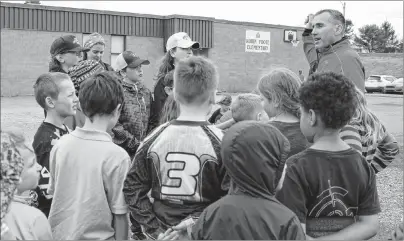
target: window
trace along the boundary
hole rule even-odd
[[[384,77],[384,79],[390,82],[392,82],[396,80],[394,77]]]
[[[115,65],[115,61],[118,55],[124,51],[125,49],[125,37],[123,36],[112,35],[111,38],[111,60],[110,64],[113,66]]]
[[[370,80],[379,80],[382,78],[379,76],[371,76],[367,79]]]
[[[83,37],[82,42],[83,40],[82,44],[84,47],[84,43],[89,39],[89,35],[91,34],[83,34]]]

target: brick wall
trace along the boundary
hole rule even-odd
[[[242,23],[236,23],[214,22],[214,47],[208,50],[208,57],[216,63],[219,69],[220,77],[219,90],[225,90],[229,92],[248,91],[254,88],[260,76],[271,68],[281,66],[289,68],[297,73],[299,69],[303,69],[304,75],[308,73],[308,65],[305,59],[301,41],[295,49],[290,43],[283,42],[284,28],[272,28]],[[56,38],[69,33],[36,31],[1,29],[2,40],[1,45],[1,96],[33,95],[33,83],[40,74],[48,71],[49,49],[52,42]],[[127,36],[126,41],[126,49],[133,51],[141,57],[146,58],[152,63],[148,66],[144,66],[144,75],[146,87],[152,88],[153,82],[160,60],[164,54],[164,47],[163,38]],[[245,53],[245,30],[271,31],[271,53]],[[110,51],[111,35],[103,35],[107,46],[103,58],[106,63],[110,63]],[[74,33],[80,42],[82,42],[82,33]],[[298,30],[298,40],[302,31]]]
[[[131,36],[127,36],[126,41],[126,50],[130,50],[137,54],[141,58],[146,59],[150,61],[150,65],[143,66],[144,77],[144,81],[146,86],[151,89],[153,86],[153,79],[157,72],[159,65],[160,61],[164,54],[163,43],[163,38],[143,37]]]
[[[50,32],[28,31],[1,29],[1,96],[33,95],[33,85],[37,77],[41,74],[48,71],[48,66],[50,55],[49,50],[54,39],[65,34],[60,32]],[[82,41],[81,35],[77,34],[78,41]]]
[[[37,31],[17,30],[1,29],[1,96],[33,95],[33,85],[36,79],[39,75],[48,71],[50,55],[50,46],[55,39],[61,36],[71,34],[75,35],[82,45],[82,33],[73,33],[53,32]],[[110,63],[110,48],[106,47],[103,58],[106,63]],[[110,46],[111,39],[111,35],[103,35],[107,46]]]
[[[236,23],[214,22],[214,44],[213,48],[209,50],[209,58],[215,62],[219,69],[220,77],[219,90],[225,90],[229,92],[250,91],[255,88],[256,84],[261,76],[270,69],[274,67],[286,67],[297,73],[299,69],[303,70],[303,74],[307,75],[309,68],[302,47],[302,42],[295,48],[289,43],[283,42],[284,29],[280,28],[272,28],[257,26],[249,26],[243,23],[237,24]],[[245,44],[246,30],[264,31],[271,32],[270,53],[255,53],[245,52]],[[301,40],[302,31],[298,30],[297,37]]]
[[[1,96],[10,96],[33,95],[33,85],[36,79],[39,75],[48,71],[48,66],[50,55],[49,50],[54,39],[63,35],[74,34],[82,45],[83,33],[77,33],[50,32],[40,31],[15,30],[5,29],[1,29]],[[126,40],[126,49],[131,50],[143,57],[149,59],[152,64],[144,67],[145,84],[149,87],[153,87],[153,77],[157,70],[158,62],[163,55],[163,38],[148,38],[144,37],[128,36]],[[111,35],[103,35],[106,42],[106,47],[104,52],[103,61],[110,64],[110,55]]]

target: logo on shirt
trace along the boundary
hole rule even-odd
[[[191,38],[187,35],[184,35],[183,38],[185,40],[190,40],[191,42]]]
[[[160,160],[160,159],[157,153],[151,152],[150,157],[158,168],[159,166],[161,181],[161,194],[168,199],[173,198],[180,200],[196,200],[200,201],[202,198],[200,190],[200,178],[199,176],[202,168],[206,162],[213,162],[217,164],[217,160],[213,156],[205,154],[199,157],[194,154],[181,152],[171,152],[166,155],[165,160]]]
[[[46,180],[48,181],[43,181],[45,182],[38,185],[41,191],[43,196],[47,199],[51,199],[52,197],[52,195],[50,195],[47,193],[47,189],[49,188],[50,173],[48,169],[45,167],[43,167],[41,171],[41,179]]]
[[[358,207],[348,207],[344,202],[344,197],[350,192],[342,187],[336,186],[331,186],[331,182],[329,179],[328,182],[329,188],[324,191],[319,195],[317,197],[318,202],[312,209],[309,214],[309,216],[319,218],[317,217],[334,216],[352,217],[356,216],[357,211]]]

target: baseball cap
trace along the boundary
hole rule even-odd
[[[227,106],[230,106],[232,101],[232,99],[230,95],[224,95],[222,99],[218,102],[216,103],[219,104]]]
[[[131,51],[124,51],[124,52],[118,55],[116,59],[114,69],[117,70],[121,70],[127,67],[131,68],[135,68],[142,64],[145,65],[149,65],[150,63],[148,60],[142,59],[136,55],[136,54]]]
[[[68,52],[69,51],[81,51],[85,52],[89,50],[88,48],[82,48],[80,44],[76,37],[73,35],[66,35],[60,37],[53,41],[50,50],[51,55],[55,55]]]
[[[184,32],[178,32],[169,37],[168,41],[167,39],[166,50],[168,51],[176,47],[185,48],[189,48],[191,47],[195,49],[195,48],[199,48],[200,45],[199,42],[192,41],[188,34]]]

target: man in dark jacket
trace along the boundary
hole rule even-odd
[[[190,232],[190,236],[194,240],[274,240],[302,240],[306,238],[301,225],[296,215],[277,200],[274,195],[281,188],[284,176],[285,164],[290,148],[288,140],[272,125],[254,121],[244,121],[236,124],[227,131],[223,139],[221,153],[224,166],[231,179],[229,193],[224,197],[211,205],[204,210]],[[158,239],[168,239],[168,237],[184,237],[174,233],[182,231],[175,231],[161,235]],[[183,223],[173,228],[175,230],[185,230]]]
[[[344,75],[356,85],[360,90],[365,91],[365,70],[363,65],[357,52],[351,48],[349,40],[345,35],[346,26],[345,25],[345,18],[339,11],[327,9],[317,12],[315,15],[311,14],[306,18],[306,28],[302,35],[304,51],[310,66],[310,74],[317,72],[324,72],[329,71]]]

